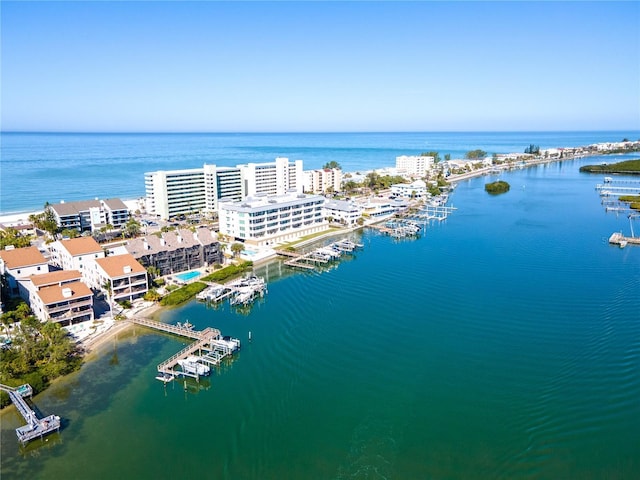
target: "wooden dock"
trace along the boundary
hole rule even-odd
[[[7,392],[12,402],[15,406],[26,422],[26,425],[17,428],[16,433],[19,441],[23,445],[36,438],[41,438],[45,435],[54,431],[59,431],[61,424],[60,417],[55,415],[50,415],[43,418],[39,418],[35,411],[30,408],[24,397],[31,396],[33,392],[32,388],[28,383],[20,387],[16,388],[0,384],[0,390]]]
[[[621,233],[616,232],[611,235],[609,239],[609,243],[618,245],[622,248],[628,245],[640,245],[640,237],[627,237],[622,235]]]
[[[176,366],[180,366],[180,361],[197,354],[199,361],[212,365],[218,365],[224,358],[232,355],[234,351],[240,347],[240,340],[222,337],[219,330],[209,327],[201,331],[195,330],[189,327],[173,325],[142,318],[132,318],[132,323],[196,340],[195,342],[187,346],[157,366],[158,375],[156,378],[166,383],[180,376],[189,376],[199,380],[198,373],[189,372],[184,369],[176,370]]]

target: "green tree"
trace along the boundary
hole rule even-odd
[[[231,250],[233,254],[234,258],[235,257],[241,252],[244,250],[244,246],[242,243],[236,242],[231,245]]]
[[[58,225],[56,219],[55,214],[49,203],[47,201],[43,212],[39,214],[33,214],[29,216],[29,220],[33,223],[35,227],[39,229],[47,232],[53,237],[58,231]]]
[[[16,229],[9,227],[4,230],[0,231],[0,250],[4,250],[7,246],[12,245],[16,248],[21,248],[30,246],[31,239],[29,237],[21,235]]]
[[[330,161],[326,163],[325,163],[323,167],[321,168],[326,169],[342,169],[341,165],[338,162],[334,161]]]
[[[447,153],[444,157],[445,161],[449,161],[451,158],[451,154]]]
[[[438,164],[441,160],[439,152],[435,151],[430,151],[428,152],[423,152],[419,155],[422,156],[430,156],[434,157],[434,163]]]
[[[130,218],[126,224],[124,228],[123,235],[126,235],[128,237],[135,237],[140,234],[141,226],[134,218]]]
[[[79,236],[79,232],[75,229],[65,229],[59,232],[64,237],[71,238],[75,238]]]
[[[479,159],[484,158],[487,156],[487,152],[484,151],[480,149],[476,149],[476,150],[469,151],[465,154],[465,158],[468,159]]]

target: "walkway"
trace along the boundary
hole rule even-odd
[[[0,390],[7,392],[11,400],[19,412],[27,423],[26,425],[17,428],[16,432],[18,439],[23,445],[29,441],[38,437],[42,438],[45,435],[53,431],[59,431],[61,423],[59,416],[53,415],[40,419],[27,403],[24,397],[31,396],[33,392],[32,388],[28,383],[17,388],[0,384]]]

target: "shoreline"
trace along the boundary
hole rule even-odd
[[[134,326],[135,325],[127,320],[117,320],[107,329],[81,340],[77,342],[77,346],[83,351],[83,358],[98,352],[102,346],[114,337]],[[155,303],[154,304],[143,308],[137,312],[135,308],[128,316],[133,316],[147,318],[151,319],[154,315],[163,309],[159,304]]]

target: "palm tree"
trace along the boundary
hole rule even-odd
[[[111,320],[113,320],[113,316],[112,295],[112,284],[111,282],[108,278],[102,286],[103,290],[105,290],[107,296],[107,300],[109,307],[110,314]]]
[[[244,246],[242,243],[236,242],[231,245],[231,250],[233,254],[234,258],[235,257],[241,252],[244,250]]]

